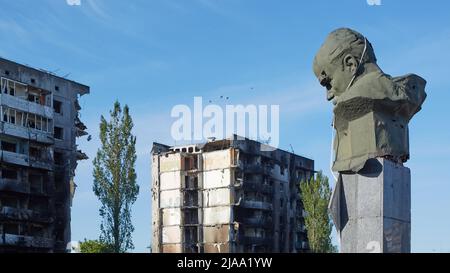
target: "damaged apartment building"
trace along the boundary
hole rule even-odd
[[[77,160],[87,159],[86,155],[77,149],[76,138],[86,135],[86,127],[79,119],[80,106],[78,102],[79,97],[89,93],[89,87],[43,71],[0,58],[0,74],[1,78],[0,95],[0,145],[0,252],[64,252],[71,236],[70,221],[71,204],[76,185],[73,181]]]
[[[255,252],[259,253],[270,252],[296,253],[309,251],[304,218],[305,214],[298,185],[303,181],[311,178],[314,174],[314,161],[279,149],[265,149],[266,145],[244,138],[234,136],[228,139],[209,141],[203,144],[171,147],[154,142],[152,153],[152,252],[163,253],[242,253]]]

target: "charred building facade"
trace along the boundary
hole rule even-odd
[[[264,145],[258,142],[234,136],[228,139],[213,141],[203,144],[175,147],[171,147],[155,143],[152,152],[152,175],[153,179],[152,192],[152,251],[167,253],[235,253],[258,252],[304,252],[309,249],[304,220],[304,211],[299,186],[302,180],[308,179],[314,175],[314,161],[279,149],[266,150]]]
[[[81,108],[78,102],[78,97],[89,93],[89,87],[46,72],[0,58],[0,74],[1,78],[0,93],[0,215],[0,252],[64,252],[71,236],[70,221],[71,204],[76,185],[73,181],[77,160],[87,159],[86,155],[77,149],[76,138],[87,134],[85,125],[80,121],[78,112]]]

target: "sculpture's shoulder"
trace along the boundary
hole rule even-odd
[[[392,92],[394,88],[394,84],[388,75],[378,72],[374,72],[366,74],[362,77],[357,79],[351,87],[339,97],[338,102],[345,102],[351,100],[355,98],[376,99],[382,99]]]
[[[360,98],[376,100],[405,101],[417,105],[421,105],[426,97],[425,89],[426,81],[420,76],[413,74],[409,74],[398,77],[391,77],[390,75],[379,72],[373,72],[365,75],[356,81],[354,85],[339,98],[339,102],[345,102],[356,98]]]
[[[406,75],[392,78],[392,80],[395,84],[396,92],[404,94],[407,98],[409,103],[416,105],[420,111],[420,107],[425,100],[427,95],[425,91],[426,84],[426,80],[419,76],[415,74],[408,74]]]

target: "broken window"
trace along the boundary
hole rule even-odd
[[[36,119],[36,129],[39,130],[43,130],[42,123],[42,117],[40,116],[39,115]]]
[[[16,180],[18,177],[18,171],[13,169],[2,168],[1,171],[1,177],[4,179],[11,179]]]
[[[184,206],[186,206],[193,207],[198,206],[198,195],[197,191],[186,191],[184,195]]]
[[[198,187],[198,177],[185,176],[185,188],[188,189],[197,189]]]
[[[185,228],[185,241],[186,243],[193,242],[197,242],[197,228],[195,227],[188,227],[190,228]]]
[[[14,96],[15,96],[15,86],[14,85],[10,85],[9,88],[9,95]]]
[[[193,170],[197,169],[197,157],[195,156],[193,157],[186,157],[184,160],[185,170],[190,171],[188,170]]]
[[[29,94],[28,95],[28,101],[36,103],[39,103],[39,96],[36,94],[31,93]]]
[[[33,225],[31,229],[31,235],[33,236],[40,237],[44,237],[45,235],[45,229],[41,226]]]
[[[19,235],[19,225],[15,223],[4,223],[3,226],[3,232],[7,234],[18,235]]]
[[[64,164],[63,159],[64,155],[63,157],[63,153],[59,152],[54,152],[54,163],[57,165],[62,165]]]
[[[29,156],[35,159],[40,159],[42,156],[42,150],[40,148],[36,147],[30,147],[29,150]]]
[[[1,144],[1,150],[15,153],[17,152],[17,144],[15,143],[4,141],[2,139]]]
[[[1,198],[0,199],[0,205],[4,207],[8,207],[17,208],[18,206],[18,201],[17,199],[13,197],[6,196]]]
[[[29,177],[30,187],[32,192],[37,193],[44,193],[44,189],[43,176],[38,174],[30,174]]]
[[[12,109],[10,109],[9,114],[10,114],[9,118],[9,122],[12,124],[16,124],[16,110]]]
[[[63,114],[62,109],[62,102],[55,100],[53,100],[53,106],[54,112],[59,114]]]
[[[57,139],[63,140],[63,128],[59,127],[54,127],[54,137]]]
[[[197,224],[198,224],[198,213],[196,209],[187,209],[186,211],[185,209],[184,220],[184,224],[190,225]]]
[[[36,128],[36,115],[32,114],[28,114],[28,118],[27,119],[28,127],[34,129]]]
[[[31,210],[40,211],[47,211],[48,209],[48,202],[46,199],[40,198],[35,198],[31,197],[30,199],[28,208]]]
[[[2,78],[1,81],[1,87],[2,93],[12,95],[10,96],[15,96],[16,94],[16,83],[17,85],[18,86],[23,85],[19,83],[5,78]]]
[[[4,107],[3,106],[2,112],[3,110],[3,122],[11,123],[12,124],[16,124],[16,110]]]
[[[60,173],[56,173],[55,176],[55,187],[57,192],[63,192],[65,188],[64,179],[64,175]]]

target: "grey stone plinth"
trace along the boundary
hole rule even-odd
[[[330,205],[330,210],[341,240],[341,253],[367,253],[372,252],[395,253],[410,253],[411,206],[410,170],[402,165],[383,159],[373,159],[368,161],[365,167],[358,174],[340,174],[338,182],[335,187]]]

